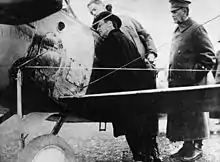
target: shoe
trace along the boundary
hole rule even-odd
[[[154,158],[153,161],[154,162],[162,162],[162,160],[161,159],[157,157],[158,158]]]
[[[153,155],[141,155],[137,156],[133,156],[133,162],[162,162],[160,158]]]
[[[203,144],[203,140],[194,140],[194,147],[199,148],[197,149],[202,149]]]
[[[133,161],[136,162],[154,162],[154,160],[153,156],[147,155],[138,154],[140,155],[135,154],[137,155],[133,155]]]
[[[137,161],[135,162],[161,162],[160,158],[159,157],[159,152],[156,140],[156,137],[153,137],[149,138],[143,138],[143,142],[139,142],[143,144],[141,145],[140,145],[138,153],[137,150],[135,153],[134,151],[132,152],[133,156],[133,159]]]
[[[182,161],[193,161],[198,159],[202,157],[203,153],[201,149],[198,149],[194,147],[194,149],[189,150],[185,153],[184,157],[181,158]]]
[[[175,153],[170,156],[172,158],[179,158],[184,157],[185,153],[185,152],[187,149],[188,145],[187,145],[184,143],[182,147]]]
[[[143,161],[143,157],[142,156],[137,154],[133,154],[133,161],[136,162],[142,162]]]

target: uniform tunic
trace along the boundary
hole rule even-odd
[[[220,51],[217,51],[216,53],[217,61],[218,65],[217,65],[215,77],[217,85],[218,84],[220,84]]]
[[[194,21],[190,17],[187,20],[177,27],[175,31],[173,36],[171,48],[170,62],[169,69],[170,67],[169,78],[169,87],[193,86],[194,85],[206,84],[206,80],[208,71],[214,66],[215,60],[215,56],[212,44],[209,39],[206,31],[203,26],[199,25]],[[181,111],[182,112],[168,114],[167,137],[172,141],[188,141],[202,139],[208,137],[209,133],[208,126],[208,113],[201,112]],[[207,70],[205,71],[195,71],[196,70]],[[190,71],[191,68],[193,71]]]
[[[157,58],[157,52],[156,47],[153,40],[151,36],[143,27],[138,21],[131,17],[123,15],[121,15],[119,16],[122,21],[122,25],[120,29],[136,46],[143,59],[146,58],[147,58],[148,54],[153,53]]]

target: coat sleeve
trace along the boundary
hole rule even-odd
[[[195,41],[195,45],[196,53],[198,54],[196,60],[195,69],[201,70],[205,70],[203,71],[197,72],[196,77],[196,78],[198,81],[202,79],[203,77],[207,75],[208,71],[214,68],[215,64],[217,63],[213,46],[208,36],[207,32],[203,26],[201,26],[197,28],[194,34]]]
[[[133,24],[134,25],[137,32],[141,41],[143,44],[147,53],[152,53],[156,56],[154,57],[157,57],[157,50],[154,42],[151,36],[143,27],[137,20],[133,19],[131,20]]]

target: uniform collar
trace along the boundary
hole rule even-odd
[[[192,25],[193,25],[193,20],[190,18],[187,19],[187,20],[180,24],[178,26],[176,30],[177,32],[177,30],[181,32],[182,33],[186,30]]]

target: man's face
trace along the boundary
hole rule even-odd
[[[99,32],[100,36],[101,36],[105,38],[107,37],[109,32],[110,32],[110,30],[109,26],[111,22],[110,21],[106,21],[106,22],[103,20],[101,20],[98,25],[97,30]]]
[[[91,14],[91,15],[96,16],[102,12],[106,10],[105,9],[104,5],[100,4],[97,4],[93,3],[89,5],[88,8],[88,9]]]
[[[180,8],[178,9],[177,9],[173,11],[171,11],[173,20],[174,20],[174,23],[179,24],[180,24],[184,21],[186,20],[184,19],[186,15],[186,14],[183,9],[184,8]]]

